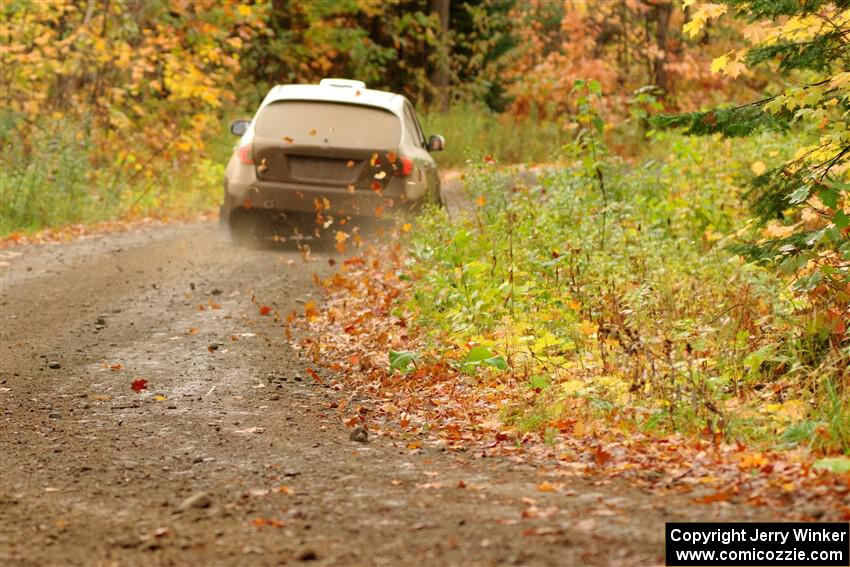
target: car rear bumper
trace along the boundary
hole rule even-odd
[[[242,187],[229,187],[225,192],[225,198],[221,210],[222,221],[227,219],[232,211],[238,208],[286,212],[321,213],[326,216],[381,216],[389,213],[396,209],[407,209],[414,203],[406,196],[402,180],[390,185],[381,193],[369,190],[357,189],[353,192],[345,188],[257,181]]]

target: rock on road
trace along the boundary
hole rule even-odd
[[[577,481],[563,492],[537,492],[540,479],[532,466],[427,447],[416,454],[382,437],[356,442],[329,404],[343,395],[312,380],[299,356],[286,342],[281,323],[258,313],[258,305],[270,305],[284,315],[319,295],[311,274],[328,269],[329,252],[313,253],[317,261],[306,263],[295,249],[245,250],[219,241],[212,221],[143,229],[68,243],[17,247],[4,262],[0,284],[2,359],[0,363],[0,562],[4,565],[276,565],[309,562],[324,565],[648,565],[663,563],[663,522],[683,518],[679,506],[623,486]],[[130,385],[145,379],[147,388],[136,393]]]

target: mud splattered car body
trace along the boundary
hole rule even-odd
[[[393,208],[428,201],[439,201],[439,174],[431,152],[441,150],[445,141],[439,135],[426,140],[411,103],[399,94],[369,89],[362,82],[326,78],[318,85],[278,85],[270,90],[251,121],[235,121],[230,130],[241,137],[226,168],[224,198],[221,208],[221,224],[231,229],[236,218],[247,214],[274,213],[283,220],[293,213],[318,213],[325,218],[378,215]]]

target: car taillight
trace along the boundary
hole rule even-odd
[[[395,175],[405,177],[410,175],[413,171],[413,162],[411,159],[404,157],[400,157],[398,160],[398,165],[394,172]]]
[[[237,156],[240,162],[246,165],[253,165],[254,163],[253,159],[252,144],[248,144],[237,147]]]

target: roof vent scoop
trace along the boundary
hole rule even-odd
[[[345,79],[337,78],[325,78],[320,81],[319,85],[322,86],[340,87],[349,88],[366,88],[366,84],[362,81]]]

